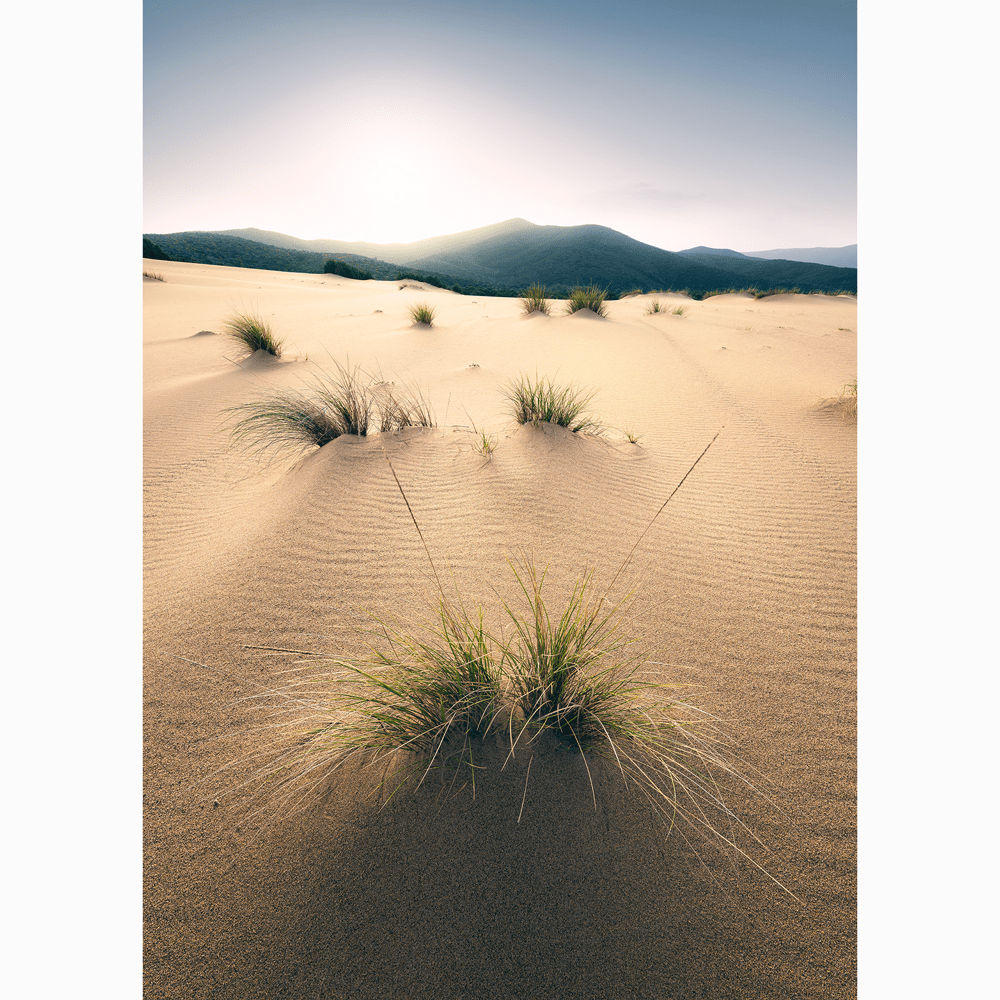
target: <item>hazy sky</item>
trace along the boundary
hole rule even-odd
[[[857,241],[856,3],[819,0],[660,0],[650,3],[507,3],[212,0],[197,5],[160,0],[144,4],[144,231],[150,233],[256,227],[307,238],[408,242],[520,217],[541,225],[602,224],[669,251],[702,244],[739,250],[845,245]]]

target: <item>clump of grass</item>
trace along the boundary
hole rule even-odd
[[[627,440],[632,444],[639,444],[642,437],[633,430],[629,429],[624,432]]]
[[[857,419],[857,389],[858,387],[857,378],[851,382],[844,385],[841,390],[836,401],[846,416]]]
[[[733,779],[752,785],[734,766],[713,720],[667,686],[643,679],[646,658],[625,633],[630,595],[614,602],[608,596],[645,534],[714,442],[714,437],[652,518],[602,595],[593,594],[593,570],[583,572],[561,612],[550,611],[542,592],[547,573],[526,557],[510,568],[526,605],[503,602],[503,612],[513,629],[507,635],[486,626],[482,607],[470,613],[459,597],[448,599],[409,501],[390,462],[390,469],[426,551],[438,590],[434,621],[419,631],[381,621],[381,641],[364,661],[336,660],[280,692],[309,728],[258,774],[281,815],[307,808],[321,797],[335,772],[352,761],[384,771],[383,787],[392,768],[393,793],[418,775],[418,788],[433,770],[464,772],[475,794],[476,773],[487,763],[476,757],[484,737],[507,740],[508,759],[548,732],[582,756],[596,809],[597,801],[591,767],[598,760],[638,790],[671,831],[678,822],[753,861],[732,839],[733,823],[746,830],[722,799],[719,781]]]
[[[678,305],[672,308],[663,304],[657,299],[653,299],[647,307],[644,314],[649,315],[662,312],[674,315],[681,316],[686,315],[687,307],[683,305]]]
[[[498,442],[496,435],[489,435],[484,428],[476,428],[473,423],[472,432],[474,436],[473,443],[473,447],[476,452],[482,456],[491,459]]]
[[[845,384],[837,395],[820,401],[819,408],[823,410],[835,410],[840,412],[845,419],[857,420],[857,378],[851,382]]]
[[[163,282],[165,280],[161,274],[154,272],[143,270],[143,277]]]
[[[373,387],[380,432],[396,432],[407,427],[436,427],[433,413],[428,402],[418,390],[400,393],[395,387],[383,382]]]
[[[261,349],[276,357],[281,357],[283,341],[275,337],[268,322],[255,313],[243,312],[234,314],[223,324],[223,331],[226,335],[245,346],[252,353]]]
[[[372,416],[372,400],[360,381],[357,367],[353,372],[338,364],[336,378],[320,372],[315,381],[303,391],[290,390],[277,392],[264,399],[237,405],[224,411],[240,417],[231,428],[230,438],[233,443],[261,456],[284,451],[320,447],[343,435],[366,436]]]
[[[592,285],[585,288],[577,287],[570,294],[567,305],[568,315],[587,308],[596,315],[606,318],[607,314],[605,303],[607,296],[607,291]]]
[[[596,422],[584,414],[595,393],[585,393],[571,385],[558,387],[549,380],[538,377],[534,380],[522,375],[505,386],[504,393],[511,405],[512,415],[519,424],[531,424],[535,426],[546,422],[565,427],[574,432],[586,431],[597,432],[600,428]]]
[[[521,301],[523,314],[530,315],[535,312],[539,312],[548,315],[550,312],[550,304],[546,296],[546,290],[543,285],[533,284],[526,292]]]
[[[411,318],[415,324],[423,324],[429,327],[432,326],[435,313],[435,308],[425,302],[413,304],[409,307],[408,311]]]
[[[637,287],[623,293],[618,297],[621,299],[637,295],[642,295],[643,291],[641,288]]]
[[[231,407],[224,412],[238,417],[230,432],[231,442],[259,455],[322,446],[343,435],[366,436],[373,425],[382,433],[396,432],[407,427],[435,427],[436,423],[429,403],[418,390],[401,390],[383,380],[364,380],[360,368],[348,369],[337,363],[335,376],[320,370],[315,380],[300,390],[279,391],[268,397]]]
[[[797,294],[801,290],[797,287],[792,288],[775,288],[764,290],[756,290],[752,293],[755,299],[759,299],[781,294]]]

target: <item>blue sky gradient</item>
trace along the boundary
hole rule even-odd
[[[840,246],[857,241],[857,4],[803,0],[578,4],[510,3],[501,8],[467,3],[216,2],[199,6],[161,1],[144,5],[144,232],[211,230],[255,226],[309,238],[403,242],[472,228],[518,216],[539,224],[602,224],[672,251],[700,244],[746,250],[799,246]]]

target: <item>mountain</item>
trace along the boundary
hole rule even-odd
[[[701,246],[680,251],[679,253],[686,255],[716,255],[738,257],[746,256],[730,249],[720,249]]]
[[[840,267],[857,268],[857,243],[837,248],[818,247],[814,248],[793,248],[758,251],[745,251],[743,256],[772,260],[780,259],[792,261],[808,262]]]
[[[395,279],[398,268],[383,261],[355,254],[323,252],[297,249],[237,237],[219,232],[194,231],[169,234],[144,234],[144,248],[152,239],[157,247],[170,255],[168,259],[196,263],[302,273],[322,273],[327,260],[333,257],[372,273],[376,278]],[[296,243],[306,242],[287,237]]]
[[[701,246],[679,253],[659,249],[601,225],[539,226],[517,218],[485,227],[409,243],[379,244],[330,240],[307,240],[251,228],[212,233],[152,234],[152,238],[172,257],[208,263],[226,263],[236,266],[319,272],[331,254],[382,277],[396,278],[399,268],[422,273],[437,284],[479,294],[518,294],[534,283],[544,284],[552,297],[565,297],[573,287],[594,284],[616,296],[633,289],[690,291],[694,295],[732,288],[796,288],[802,291],[857,292],[857,272],[853,269],[789,260],[765,260]],[[251,263],[263,259],[281,262],[280,268],[274,263]]]

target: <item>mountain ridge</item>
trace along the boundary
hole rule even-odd
[[[320,272],[331,256],[364,268],[378,277],[396,278],[393,268],[427,272],[437,284],[460,290],[473,286],[478,294],[515,294],[533,284],[544,284],[552,296],[561,297],[580,285],[596,285],[617,296],[631,290],[677,290],[700,294],[732,288],[796,288],[802,291],[857,291],[856,269],[788,259],[768,259],[700,246],[681,252],[668,251],[641,242],[615,230],[595,224],[572,226],[540,226],[518,217],[491,225],[404,244],[376,244],[365,241],[309,240],[254,228],[172,234],[145,234],[173,256],[184,254],[196,262],[266,267],[258,261],[274,259],[272,269]]]

